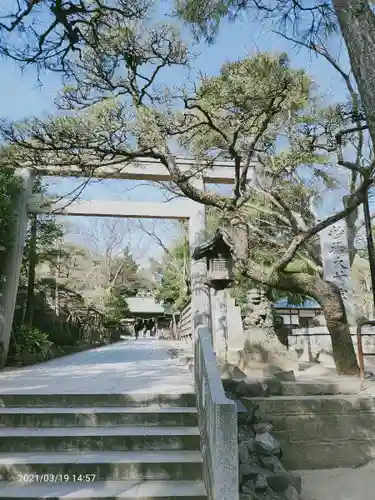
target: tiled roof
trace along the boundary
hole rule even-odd
[[[285,299],[281,299],[275,303],[273,305],[274,308],[283,309],[320,309],[321,307],[315,300],[311,299],[306,300],[306,301],[299,305],[289,303],[287,298],[283,298]]]
[[[168,313],[168,308],[163,306],[163,304],[157,303],[153,297],[131,297],[126,299],[130,312],[136,314],[142,314],[140,313],[149,314],[154,314],[163,315],[164,313]]]

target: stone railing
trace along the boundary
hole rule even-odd
[[[326,326],[313,327],[293,329],[291,334],[288,335],[288,345],[289,349],[294,350],[298,352],[300,361],[310,362],[316,360],[321,352],[332,353],[332,345],[330,335]],[[363,351],[366,353],[371,353],[372,357],[365,357],[365,364],[368,370],[373,371],[375,368],[375,327],[367,326],[362,327],[362,337]],[[356,353],[357,353],[357,331],[356,327],[350,327],[351,336]]]
[[[192,339],[193,330],[192,315],[192,311],[191,302],[189,301],[185,305],[181,311],[180,315],[178,331],[179,331],[179,339],[187,341],[191,341]]]
[[[239,484],[237,428],[237,410],[236,403],[228,399],[225,394],[215,355],[213,351],[211,336],[209,329],[204,326],[198,326],[195,345],[195,383],[197,399],[198,415],[201,438],[201,446],[204,468],[204,478],[209,500],[239,500],[238,488]]]

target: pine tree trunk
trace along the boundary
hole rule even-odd
[[[282,273],[274,283],[270,284],[278,289],[301,294],[314,298],[321,305],[331,339],[332,347],[332,352],[336,368],[338,374],[347,375],[359,375],[359,368],[349,328],[345,307],[340,290],[337,285],[320,277],[316,277],[303,273],[298,273],[292,274]]]
[[[373,142],[375,145],[375,16],[367,0],[333,0],[334,7],[341,30],[348,52],[352,70],[356,80],[367,119],[370,133]]]
[[[273,276],[268,271],[256,264],[252,265],[252,261],[247,256],[247,245],[246,224],[239,224],[233,219],[231,220],[230,239],[235,242],[234,251],[235,261],[240,264],[239,269],[242,274],[254,281],[279,290],[301,294],[315,299],[321,305],[331,339],[334,362],[338,374],[353,375],[359,375],[359,367],[351,336],[344,305],[339,288],[333,283],[327,281],[320,277],[303,272],[283,272]]]
[[[333,356],[338,374],[347,375],[358,375],[359,369],[356,355],[351,337],[350,331],[347,320],[345,308],[340,292],[339,288],[335,285],[322,279],[318,279],[314,285],[314,296],[322,307],[324,315],[331,338]]]

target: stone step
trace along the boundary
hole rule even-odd
[[[97,499],[106,500],[126,499],[129,500],[177,500],[175,499],[203,500],[207,499],[204,483],[197,481],[109,481],[105,482],[90,483],[74,482],[61,484],[43,483],[45,484],[31,483],[26,484],[14,483],[0,483],[0,498],[4,500],[12,500],[16,498],[24,500],[69,500],[93,500]]]
[[[61,408],[78,407],[134,407],[132,408],[141,407],[153,406],[168,407],[196,407],[196,397],[194,393],[176,394],[139,394],[135,393],[119,394],[80,394],[76,393],[64,394],[30,394],[21,392],[18,394],[6,394],[0,395],[0,407],[57,407]]]
[[[175,450],[200,450],[200,435],[197,427],[81,427],[59,428],[33,428],[20,427],[16,428],[0,428],[0,452],[25,452],[32,451],[36,452],[53,451],[99,451],[103,450],[120,451],[129,451],[148,450],[152,451]]]
[[[197,412],[196,408],[190,407],[150,407],[126,408],[117,407],[81,408],[36,408],[32,407],[18,408],[0,408],[0,427],[77,427],[120,426],[132,427],[130,426],[197,426]]]
[[[116,452],[74,453],[70,452],[60,453],[22,453],[0,454],[0,481],[36,482],[58,482],[77,481],[81,477],[86,477],[96,481],[138,480],[202,480],[202,459],[200,451],[160,451],[154,452],[144,451],[132,452]]]
[[[308,381],[286,382],[281,382],[283,396],[300,396],[329,395],[357,395],[360,389],[360,382],[357,378],[353,380],[347,380],[334,382],[328,381]]]
[[[347,440],[337,441],[331,440],[327,442],[310,442],[294,443],[286,442],[283,447],[282,464],[289,470],[303,470],[326,469],[346,468],[350,470],[364,466],[375,459],[375,438],[371,441],[365,440],[345,439]],[[335,426],[340,427],[337,421]],[[342,500],[346,499],[342,496]],[[356,497],[351,497],[355,500]]]
[[[252,408],[257,405],[260,411],[266,415],[275,416],[317,414],[328,414],[353,413],[360,411],[375,412],[375,398],[368,395],[316,395],[314,396],[283,396],[261,397],[245,398],[241,399],[245,406]]]

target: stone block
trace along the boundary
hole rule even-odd
[[[358,396],[354,397],[342,398],[341,405],[342,403],[342,412],[345,413],[372,412],[375,411],[375,399],[371,397]]]
[[[287,475],[282,473],[277,474],[268,475],[267,478],[267,483],[268,485],[273,491],[282,493],[283,492],[291,485],[290,480],[290,479]]]
[[[180,407],[195,407],[196,403],[196,396],[194,393],[180,394],[168,394],[164,395],[154,394],[136,394],[77,394],[71,393],[69,394],[42,394],[38,395],[22,394],[9,394],[1,395],[0,400],[0,407],[52,407],[56,408],[73,407],[75,408],[104,406],[107,407],[134,407],[157,406]]]
[[[309,401],[310,400],[305,401],[301,398],[277,398],[271,397],[267,398],[263,397],[257,397],[252,399],[253,402],[258,405],[259,409],[265,414],[271,416],[294,414],[312,413],[311,406],[315,404],[317,406],[313,400]]]
[[[288,429],[288,422],[289,416],[285,415],[286,416],[270,416],[269,421],[272,423],[273,427],[273,431],[279,432],[281,431],[286,432]]]
[[[349,420],[349,432],[348,437],[352,439],[369,440],[375,443],[375,412],[363,412],[363,413],[347,415],[347,419]]]
[[[321,441],[331,441],[352,439],[355,440],[367,440],[375,442],[375,413],[367,412],[362,413],[354,413],[334,415],[321,415],[319,419],[319,424],[320,430],[319,432]]]
[[[242,478],[246,481],[250,480],[255,479],[258,475],[263,473],[263,469],[259,466],[246,463],[240,463],[240,471],[239,471]]]
[[[109,410],[99,408],[94,411],[90,408],[78,410],[75,408],[45,408],[43,412],[38,411],[38,407],[35,411],[29,408],[0,409],[0,428],[7,427],[26,427],[30,428],[35,427],[39,428],[54,427],[96,427],[101,426],[110,427],[116,426],[135,427],[140,425],[152,427],[159,426],[167,427],[174,426],[189,426],[193,427],[198,425],[198,417],[196,412],[187,410],[179,412],[173,411],[160,411],[150,408],[150,411],[146,411],[140,412],[138,408],[127,408],[126,412],[120,407],[115,407]]]
[[[236,394],[241,397],[260,397],[263,393],[263,389],[262,385],[259,380],[247,378],[238,383],[235,389]]]
[[[272,376],[264,379],[262,379],[261,384],[263,388],[264,392],[263,396],[279,396],[283,394],[283,389],[281,381],[277,379],[278,378]]]
[[[285,500],[302,500],[302,497],[300,496],[298,492],[293,486],[289,485],[285,491],[284,492],[284,496]]]
[[[241,380],[246,378],[246,374],[239,369],[236,365],[229,363],[221,363],[220,366],[221,375],[222,379],[228,379]]]
[[[253,425],[253,427],[254,431],[258,434],[261,434],[266,432],[271,433],[273,429],[273,425],[269,423],[265,422],[261,422]]]
[[[319,415],[319,429],[320,441],[330,441],[347,440],[349,437],[351,424],[356,422],[350,422],[350,418],[349,415],[337,414],[331,414],[329,415]]]
[[[139,451],[144,450],[151,451],[185,450],[200,450],[200,438],[198,430],[194,428],[184,428],[183,431],[177,428],[166,431],[162,428],[140,427],[126,428],[116,427],[90,428],[78,428],[78,432],[75,428],[26,429],[22,428],[16,429],[0,429],[0,452],[5,453],[28,452],[65,452],[104,451],[109,449],[113,451]]]
[[[242,425],[241,426],[239,422],[238,429],[238,441],[239,443],[244,442],[255,437],[255,433],[252,428],[251,424]],[[244,414],[239,414],[242,415]]]
[[[254,440],[254,444],[255,450],[258,455],[267,455],[265,456],[274,455],[279,455],[281,450],[280,443],[268,432],[265,432],[257,434]]]
[[[293,382],[282,382],[283,396],[311,396],[334,395],[357,395],[360,388],[360,384],[358,379],[351,381],[338,381],[334,383],[324,382],[307,382],[303,381]]]
[[[320,350],[317,354],[316,359],[319,363],[326,367],[330,367],[335,368],[336,365],[331,352],[325,349],[324,350]]]
[[[290,415],[325,414],[330,413],[334,414],[351,412],[366,411],[372,411],[374,408],[373,398],[353,396],[349,395],[345,396],[302,396],[301,397],[293,396],[278,398],[271,398],[258,397],[251,399],[264,413],[271,416],[282,415]]]
[[[268,366],[265,372],[265,375],[271,375],[280,381],[290,382],[296,380],[295,377],[294,372],[293,370],[281,371],[275,367],[271,365],[272,366]]]
[[[252,493],[240,493],[239,499],[242,500],[253,500],[253,498],[254,498]]]
[[[0,481],[10,481],[19,482],[19,477],[24,474],[41,476],[45,475],[57,477],[66,475],[71,477],[90,475],[97,481],[129,481],[160,480],[164,481],[171,480],[188,480],[197,481],[201,480],[203,472],[203,465],[199,460],[199,455],[192,461],[186,461],[182,462],[177,453],[160,455],[159,461],[150,459],[143,462],[141,452],[138,456],[134,454],[118,453],[117,461],[115,457],[109,461],[103,461],[101,454],[92,452],[88,456],[82,453],[80,460],[72,460],[70,454],[57,454],[51,453],[49,457],[43,454],[41,460],[36,453],[32,459],[31,454],[26,458],[21,459],[15,464],[12,458],[3,460],[0,469]],[[132,463],[131,459],[133,454],[133,461],[136,456],[138,461]],[[152,452],[147,456],[152,458]]]
[[[319,440],[320,429],[319,422],[319,418],[315,416],[301,416],[297,417],[290,417],[286,419],[287,423],[288,431],[288,439],[290,443],[306,442],[306,443]]]
[[[288,442],[289,442],[288,434],[287,431],[275,431],[275,429],[272,433],[273,437],[275,437],[279,442],[283,451],[286,446],[289,446]]]
[[[232,393],[234,393],[236,392],[236,388],[239,383],[239,381],[238,380],[234,380],[230,378],[223,378],[222,376],[222,383],[225,391]]]
[[[296,353],[288,350],[278,339],[273,329],[258,327],[254,327],[244,331],[244,343],[238,350],[237,354],[238,358],[238,366],[247,373],[257,369],[263,370],[264,369],[268,371],[272,369],[279,371],[284,371],[293,370],[298,368],[298,359]]]
[[[304,444],[306,443],[289,443],[283,450],[283,454],[281,461],[284,467],[289,470],[303,470],[328,469],[342,467],[357,467],[365,465],[370,460],[375,458],[375,444],[361,441],[348,440],[332,443],[324,442]]]

